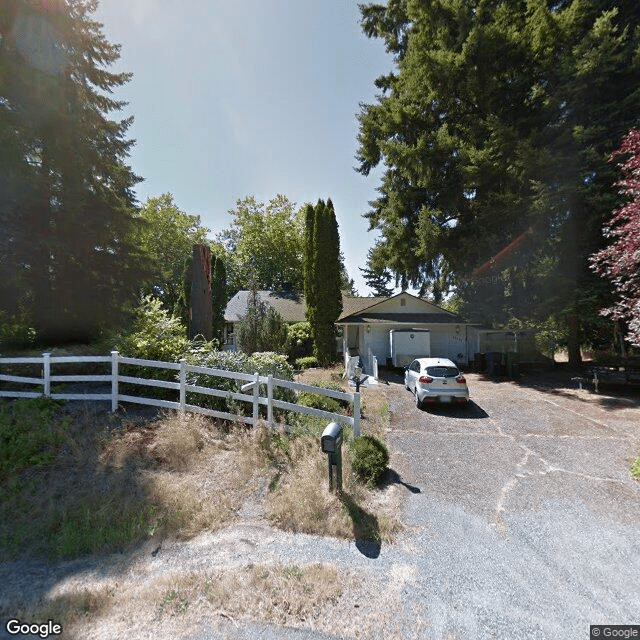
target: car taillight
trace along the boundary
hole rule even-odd
[[[432,383],[433,381],[434,380],[430,377],[426,376],[422,376],[419,378],[419,382],[423,384]]]
[[[457,383],[462,384],[466,384],[466,379],[461,374],[456,380]]]

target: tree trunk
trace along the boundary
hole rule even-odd
[[[573,313],[569,317],[569,326],[567,346],[568,346],[568,358],[570,367],[577,367],[581,366],[582,362],[580,346],[577,314]]]
[[[194,245],[192,253],[191,307],[189,329],[189,338],[192,339],[201,334],[207,341],[212,339],[212,314],[211,291],[211,255],[210,248],[205,245]]]

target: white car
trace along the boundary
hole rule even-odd
[[[469,391],[464,377],[460,372],[455,363],[448,359],[442,358],[418,358],[405,368],[405,387],[415,394],[417,408],[422,408],[424,403],[457,403],[466,404],[469,399]]]

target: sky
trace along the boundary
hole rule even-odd
[[[114,95],[129,102],[120,115],[135,117],[128,136],[136,140],[129,159],[133,170],[145,180],[135,189],[140,202],[169,191],[180,210],[201,216],[202,222],[214,235],[231,224],[230,211],[238,200],[250,195],[265,203],[280,193],[298,205],[331,197],[334,204],[346,267],[361,296],[371,294],[357,267],[365,267],[367,252],[377,237],[362,216],[370,209],[368,202],[376,197],[382,171],[378,168],[365,177],[356,171],[359,103],[374,103],[377,92],[373,80],[393,69],[393,61],[380,40],[366,38],[360,26],[360,12],[355,0],[118,0],[103,0],[94,16],[101,23],[108,42],[121,45],[121,60],[109,70],[133,72],[133,78]]]

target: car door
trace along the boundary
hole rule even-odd
[[[416,386],[418,379],[420,375],[420,363],[418,360],[414,360],[409,367],[408,371],[410,376],[409,383],[409,388],[416,394]]]

